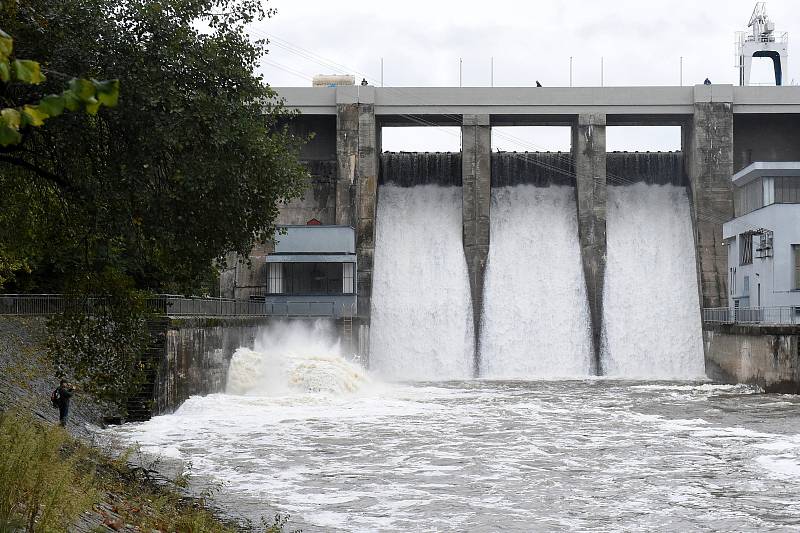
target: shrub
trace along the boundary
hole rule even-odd
[[[17,414],[0,413],[0,498],[0,532],[24,530],[31,532],[65,531],[81,512],[90,508],[97,496],[92,487],[92,473],[85,471],[85,450],[73,445],[65,431],[56,427],[44,427],[27,418]]]

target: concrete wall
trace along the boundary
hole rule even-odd
[[[734,116],[734,170],[739,171],[750,163],[757,161],[800,161],[800,114],[749,114]]]
[[[722,383],[744,383],[758,385],[768,392],[791,393],[800,393],[800,326],[769,327],[721,325],[706,328],[703,333],[706,358],[706,372],[709,378]]]

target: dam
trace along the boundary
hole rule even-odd
[[[463,352],[473,352],[472,375],[527,377],[601,375],[640,376],[657,361],[673,360],[673,367],[655,375],[678,377],[702,375],[701,309],[728,305],[726,250],[721,236],[722,224],[733,215],[732,173],[752,162],[800,159],[800,148],[789,140],[799,134],[800,88],[699,85],[691,87],[541,88],[400,88],[351,86],[276,89],[287,107],[302,113],[290,123],[295,132],[314,135],[301,154],[315,178],[310,193],[286,206],[278,222],[297,224],[307,219],[355,227],[358,269],[356,283],[358,321],[369,330],[371,362],[399,378],[404,373],[388,370],[388,366],[451,368],[439,377],[464,373]],[[382,127],[423,126],[460,126],[461,151],[448,153],[382,153]],[[572,129],[569,152],[491,152],[493,126],[560,126]],[[607,152],[607,129],[630,125],[680,127],[681,150],[665,153]],[[526,340],[512,324],[529,326],[544,353],[537,362],[499,350],[513,361],[484,360],[484,351],[497,353],[501,346],[527,352]],[[451,352],[444,360],[413,359],[424,339],[431,350],[436,330],[456,337],[438,340]],[[674,343],[676,352],[693,354],[685,365],[666,353],[649,361],[646,346],[664,346],[652,333],[657,330]],[[335,168],[335,172],[314,173],[317,168]],[[471,324],[464,324],[463,313],[471,313]]]
[[[728,344],[750,342],[729,331],[711,331],[700,308],[725,306],[731,297],[722,227],[734,210],[731,174],[754,160],[798,160],[800,88],[735,88],[728,86],[580,89],[388,89],[353,87],[278,90],[288,105],[303,112],[289,125],[301,134],[315,133],[302,153],[313,179],[304,197],[282,206],[279,222],[291,232],[335,235],[317,243],[325,258],[295,246],[299,259],[352,261],[356,279],[334,277],[335,298],[355,298],[354,316],[237,319],[171,320],[165,335],[169,381],[158,386],[178,401],[159,402],[160,416],[107,431],[127,444],[138,443],[143,451],[192,462],[199,479],[226,485],[216,501],[257,521],[266,500],[299,518],[304,531],[687,530],[780,530],[797,526],[800,433],[797,397],[766,394],[759,385],[709,383],[714,364],[713,336]],[[515,124],[567,126],[571,131],[571,149],[560,152],[493,152],[492,127]],[[459,126],[460,152],[384,152],[380,140],[384,125]],[[617,125],[679,125],[682,149],[670,152],[608,152],[606,132]],[[791,342],[766,337],[752,343],[754,368],[792,367]],[[268,261],[241,285],[275,288],[294,278],[274,276]],[[290,260],[288,238],[270,253]],[[358,332],[358,348],[345,335],[349,318]],[[345,234],[346,246],[331,244]]]

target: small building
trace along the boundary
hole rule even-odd
[[[800,162],[755,162],[733,175],[735,217],[723,225],[723,236],[728,252],[728,284],[730,308],[734,309],[788,307],[787,312],[800,316]],[[760,311],[750,321],[759,321]]]
[[[356,276],[357,268],[354,230],[351,226],[322,225],[313,219],[306,225],[281,226],[276,230],[274,251],[267,256],[265,301],[273,310],[274,314],[341,317],[346,316],[355,316],[357,311]]]

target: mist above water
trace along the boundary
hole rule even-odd
[[[276,396],[295,393],[316,392],[339,394],[357,391],[370,381],[360,366],[345,359],[342,355],[338,338],[332,323],[328,321],[319,320],[315,321],[289,321],[272,324],[261,331],[252,350],[242,346],[233,354],[228,373],[226,392],[239,395]]]

